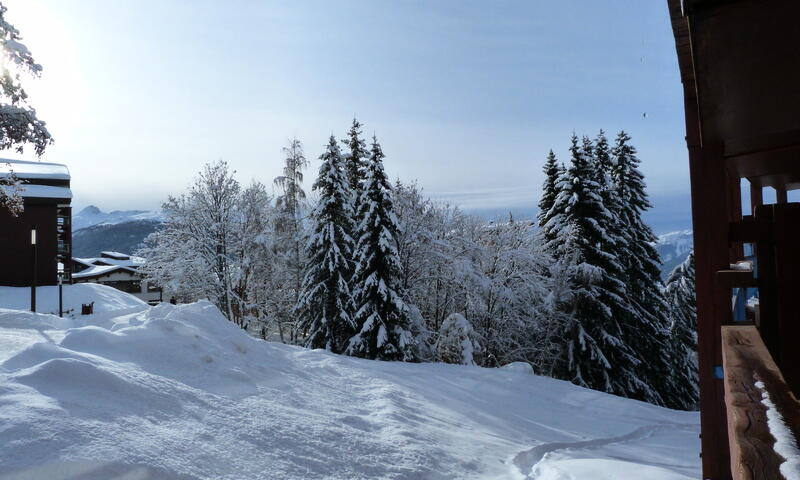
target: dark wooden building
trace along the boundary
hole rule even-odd
[[[781,479],[780,466],[787,460],[776,452],[776,439],[796,443],[800,429],[800,406],[795,395],[800,389],[800,252],[800,203],[789,203],[787,192],[800,186],[800,0],[667,0],[675,38],[685,101],[686,135],[690,165],[696,268],[703,479]],[[757,288],[757,302],[752,300],[749,315],[734,315],[732,294],[745,288]],[[767,415],[781,418],[795,438],[782,437],[767,423]],[[764,189],[774,189],[775,204],[765,204]],[[750,201],[742,202],[742,183]]]
[[[0,177],[8,177],[12,172],[21,182],[21,195],[24,200],[24,211],[16,217],[0,207],[0,286],[30,286],[33,279],[33,258],[31,242],[31,229],[36,228],[37,252],[36,257],[38,285],[56,285],[59,262],[65,268],[65,284],[71,281],[71,202],[70,175],[66,166],[59,164],[0,159]]]

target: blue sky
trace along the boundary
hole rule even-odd
[[[203,163],[223,158],[233,166],[244,183],[254,178],[268,184],[281,171],[281,148],[292,134],[303,140],[308,157],[316,160],[329,134],[344,135],[354,114],[383,142],[388,173],[406,180],[416,179],[430,195],[451,200],[468,208],[526,208],[536,203],[542,179],[541,166],[549,148],[565,159],[570,132],[595,135],[601,127],[612,134],[623,128],[633,136],[654,198],[686,197],[688,182],[680,81],[665,1],[382,1],[206,1],[6,0],[8,19],[17,25],[44,71],[41,79],[28,81],[31,100],[57,140],[43,160],[67,163],[72,170],[76,206],[96,204],[105,209],[156,208],[168,194],[182,192]],[[307,178],[314,178],[318,163],[313,161]]]

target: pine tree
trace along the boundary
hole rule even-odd
[[[667,308],[663,295],[663,286],[660,275],[660,258],[653,245],[657,238],[642,218],[642,213],[651,207],[647,195],[644,177],[638,168],[640,162],[636,155],[636,148],[629,144],[630,138],[624,131],[619,133],[612,151],[613,159],[612,176],[619,204],[617,214],[618,228],[625,233],[622,246],[614,251],[620,260],[624,270],[623,279],[627,287],[627,299],[635,315],[623,319],[623,334],[625,342],[630,345],[642,361],[644,370],[663,402],[671,403],[672,389],[669,383],[669,372],[671,368],[667,361],[666,348],[668,331]]]
[[[613,221],[613,215],[603,206],[602,187],[597,181],[596,161],[588,155],[586,148],[579,148],[577,137],[573,134],[571,141],[571,164],[558,181],[559,193],[552,208],[555,213],[545,226],[553,229],[557,237],[547,245],[562,262],[568,262],[561,269],[570,272],[573,293],[562,306],[570,316],[562,336],[562,353],[552,370],[557,376],[586,387],[630,397],[646,399],[651,396],[649,387],[637,371],[639,363],[629,346],[624,343],[622,329],[617,319],[631,314],[625,302],[625,287],[621,279],[622,267],[613,256],[606,253],[616,240],[605,226]]]
[[[669,406],[688,410],[697,410],[699,398],[697,359],[695,287],[694,256],[691,252],[686,260],[672,271],[665,286],[664,293],[668,306],[670,327],[670,335],[669,362],[672,368],[673,400]]]
[[[605,226],[610,233],[608,237],[609,242],[606,252],[615,257],[623,268],[619,279],[625,282],[626,278],[625,263],[623,259],[627,256],[630,240],[628,227],[620,216],[623,209],[622,201],[613,180],[614,164],[612,159],[610,146],[602,128],[594,142],[589,141],[588,137],[583,137],[583,150],[586,155],[592,155],[594,162],[595,180],[600,186],[600,194],[603,204],[610,213],[610,217]]]
[[[356,266],[353,278],[354,292],[357,308],[354,317],[358,332],[349,342],[347,354],[371,359],[415,361],[415,342],[410,330],[408,308],[403,300],[400,283],[401,265],[396,243],[396,238],[399,228],[395,215],[390,187],[383,168],[383,151],[374,136],[371,153],[367,166],[367,173],[358,216],[361,220],[358,230],[358,239],[355,258]]]
[[[320,197],[312,216],[315,227],[307,245],[308,259],[304,280],[296,309],[299,315],[298,329],[305,334],[305,345],[310,348],[323,348],[340,354],[347,346],[347,341],[355,331],[352,315],[352,298],[349,286],[350,274],[352,267],[350,259],[353,251],[352,227],[352,199],[344,169],[343,160],[335,139],[331,136],[325,152],[319,157],[322,162],[318,178],[313,187]]]
[[[614,162],[612,159],[612,153],[607,138],[603,130],[601,129],[593,145],[587,145],[588,139],[585,139],[584,148],[591,151],[596,163],[596,181],[601,185],[601,194],[604,204],[611,214],[615,223],[613,226],[617,236],[626,240],[626,231],[619,218],[622,207],[620,198],[616,186],[613,181],[614,169]]]
[[[353,193],[355,202],[354,208],[358,213],[358,206],[363,188],[366,171],[366,166],[369,153],[366,146],[366,142],[360,137],[362,124],[354,117],[351,127],[347,134],[347,140],[343,141],[349,151],[344,154],[345,166],[349,187]]]
[[[604,131],[601,129],[596,137],[593,148],[593,153],[599,168],[598,172],[605,174],[608,178],[603,179],[603,183],[601,185],[608,188],[612,187],[610,179],[613,168],[613,162],[611,158],[611,153],[607,138]]]
[[[545,241],[552,241],[554,237],[552,232],[545,228],[551,217],[556,213],[551,211],[558,193],[557,184],[559,176],[561,173],[554,151],[550,150],[544,167],[545,180],[543,184],[541,197],[538,205],[539,211],[537,216],[538,224],[542,232]]]

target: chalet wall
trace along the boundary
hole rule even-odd
[[[17,217],[11,215],[4,209],[0,209],[0,285],[9,286],[29,286],[32,281],[32,258],[30,240],[30,230],[34,224],[37,229],[37,241],[38,285],[57,285],[57,207],[54,203],[46,205],[26,205],[24,212]]]

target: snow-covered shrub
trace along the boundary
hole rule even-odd
[[[471,325],[464,316],[458,313],[453,313],[445,319],[440,330],[437,342],[435,348],[437,360],[441,362],[468,365],[476,365],[475,356],[480,353],[481,349],[477,336]]]

